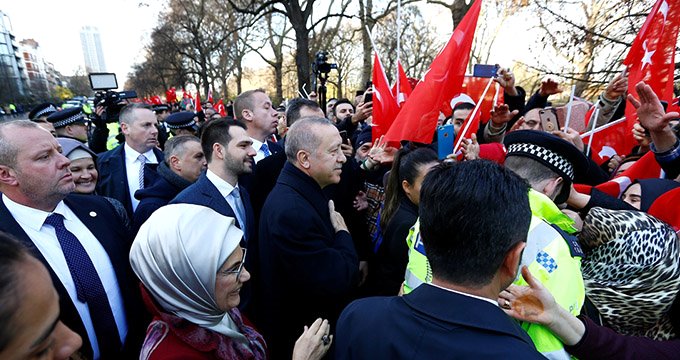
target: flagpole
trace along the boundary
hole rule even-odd
[[[563,130],[566,134],[566,130],[569,126],[573,103],[575,91],[575,85],[572,85],[572,86],[569,103],[568,102],[567,112],[564,129]]]
[[[593,124],[591,128],[591,132],[594,130],[597,122],[596,120],[599,114],[600,109],[598,108],[597,107],[593,115],[590,120]],[[588,146],[586,154],[586,157],[589,157],[591,153],[591,149],[592,143],[594,136],[594,132],[590,137],[589,139]]]
[[[401,0],[397,0],[397,17],[396,21],[397,29],[396,35],[397,47],[396,51],[397,55],[396,68],[395,66],[396,74],[396,91],[397,89],[396,97],[398,106],[400,103],[400,77],[399,73],[400,57],[400,40],[401,20],[400,15],[401,17]]]
[[[584,133],[579,136],[583,139],[591,135],[599,132],[611,127],[619,124],[625,121],[627,119],[624,117],[622,118],[617,120],[606,124],[595,129]]]
[[[473,111],[466,122],[465,127],[464,127],[458,140],[453,149],[453,153],[455,154],[461,143],[463,139],[462,134],[465,134],[469,128],[474,118],[481,107],[481,105],[491,85],[494,81],[494,78],[490,78],[488,83],[478,101]]]

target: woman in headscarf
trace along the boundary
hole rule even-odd
[[[142,294],[146,305],[155,317],[147,330],[147,335],[140,355],[140,359],[264,359],[266,355],[266,344],[261,335],[255,331],[241,315],[237,307],[240,301],[239,293],[243,283],[250,279],[250,273],[243,267],[248,252],[240,247],[243,232],[235,226],[234,219],[222,215],[209,208],[191,204],[172,204],[159,209],[142,225],[131,248],[130,257],[132,267],[142,283]],[[327,321],[319,319],[298,339],[293,355],[293,359],[319,359],[326,353],[332,340],[328,333],[330,328]]]

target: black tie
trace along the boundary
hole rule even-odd
[[[63,252],[71,275],[75,283],[78,301],[87,303],[95,331],[101,358],[107,358],[121,351],[121,343],[116,323],[104,288],[91,259],[78,239],[64,225],[64,216],[55,213],[48,216],[45,223],[54,227],[56,235]]]

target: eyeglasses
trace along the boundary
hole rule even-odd
[[[236,276],[237,282],[240,278],[240,276],[242,272],[246,258],[247,253],[247,249],[243,248],[242,247],[243,252],[243,256],[238,268],[234,269],[227,270],[221,271],[221,274],[225,276],[232,275],[230,274],[235,274]]]

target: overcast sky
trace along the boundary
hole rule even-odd
[[[94,26],[99,29],[107,71],[118,74],[118,83],[123,85],[132,64],[143,59],[142,50],[152,29],[157,24],[157,16],[165,2],[161,0],[118,0],[114,1],[94,0],[64,0],[58,1],[42,0],[38,1],[0,0],[0,10],[9,16],[17,42],[27,38],[33,38],[39,43],[42,56],[53,63],[58,71],[65,75],[72,75],[78,67],[84,68],[84,59],[80,39],[80,31],[83,26]],[[145,4],[140,6],[141,1]]]

